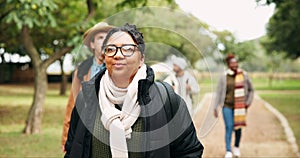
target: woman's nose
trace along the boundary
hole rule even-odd
[[[115,58],[124,58],[123,53],[122,55],[121,49],[117,49],[116,51],[117,51],[114,57]]]

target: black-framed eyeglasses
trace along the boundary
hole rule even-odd
[[[133,44],[125,44],[123,45],[119,47],[118,47],[115,45],[106,45],[104,48],[104,53],[105,55],[110,57],[115,56],[118,51],[119,48],[120,50],[122,55],[126,57],[128,57],[132,56],[137,48],[137,45]]]

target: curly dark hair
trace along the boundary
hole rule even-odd
[[[235,56],[233,53],[229,53],[226,58],[227,59],[225,59],[227,64],[229,64],[230,60],[236,57]]]
[[[127,32],[132,38],[137,45],[138,48],[143,55],[145,50],[145,45],[142,33],[137,30],[136,25],[131,25],[127,23],[123,26],[111,29],[108,33],[106,37],[103,42],[102,49],[104,49],[107,43],[109,38],[116,32],[120,31],[123,32]]]

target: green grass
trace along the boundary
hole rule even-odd
[[[268,102],[275,108],[283,114],[287,119],[294,133],[298,147],[300,147],[300,123],[299,125],[300,119],[300,90],[275,90],[271,91],[265,91],[259,92],[259,94],[262,98]]]
[[[253,79],[253,84],[256,90],[300,90],[300,80],[294,80],[290,79],[284,80],[273,80],[270,85],[270,81],[266,78],[267,79]]]
[[[287,119],[291,128],[292,128],[293,132],[295,136],[298,147],[300,147],[300,123],[299,125],[300,119],[300,80],[275,80],[272,82],[272,86],[269,86],[268,80],[266,79],[253,79],[253,84],[257,93],[265,100],[284,115]]]
[[[22,130],[24,129],[25,125],[25,121],[30,107],[32,103],[33,87],[32,85],[28,86],[22,85],[0,85],[0,147],[0,157],[63,157],[63,154],[61,150],[61,139],[63,120],[64,113],[68,95],[64,96],[60,96],[58,90],[58,86],[50,85],[48,89],[44,107],[42,127],[42,132],[39,134],[30,135],[26,135],[22,134]]]

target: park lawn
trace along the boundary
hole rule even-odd
[[[280,79],[275,80],[275,78],[271,83],[271,85],[268,84],[270,84],[267,78],[261,79],[262,78],[258,79],[253,79],[253,84],[255,88],[255,90],[288,90],[300,90],[300,80],[294,79],[288,79],[282,80],[284,79],[278,80]]]
[[[292,128],[293,132],[295,136],[298,147],[300,147],[300,123],[299,125],[300,119],[300,90],[274,90],[272,91],[265,91],[259,92],[259,95],[266,101],[283,114],[287,119],[291,128]]]
[[[63,157],[63,154],[61,150],[61,137],[63,121],[63,118],[65,110],[65,106],[67,102],[67,96],[60,96],[56,85],[54,86],[50,84],[46,97],[44,111],[43,115],[42,130],[40,134],[28,135],[21,134],[25,126],[25,121],[30,107],[32,102],[33,89],[33,85],[0,85],[0,147],[0,157]]]
[[[288,121],[290,126],[292,129],[298,145],[299,151],[300,149],[300,123],[299,125],[300,119],[300,81],[298,80],[281,80],[273,81],[272,87],[269,87],[267,82],[263,82],[267,80],[258,79],[254,79],[253,82],[254,88],[255,86],[256,91],[263,99],[269,103],[286,117]]]

